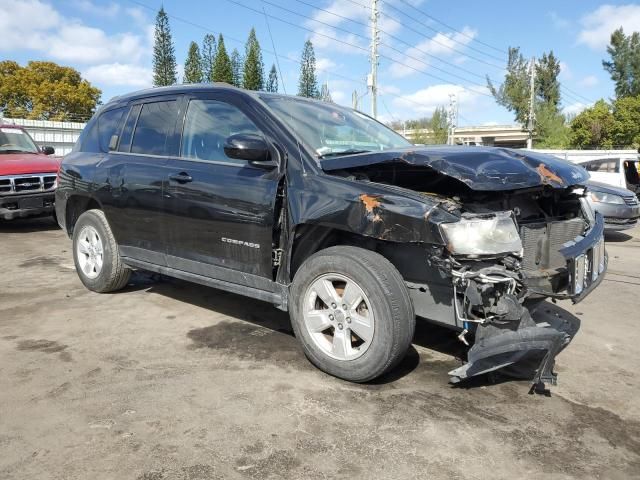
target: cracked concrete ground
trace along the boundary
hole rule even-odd
[[[104,296],[85,290],[74,272],[69,240],[49,219],[38,219],[0,224],[0,479],[179,479],[354,478],[507,479],[540,476],[550,479],[588,478],[615,479],[640,478],[640,364],[639,355],[640,229],[609,238],[610,271],[602,286],[581,304],[544,305],[545,313],[578,317],[582,326],[575,340],[558,358],[559,384],[549,397],[527,395],[528,383],[509,381],[493,384],[481,379],[458,389],[449,385],[446,372],[459,364],[454,355],[460,348],[452,334],[419,322],[414,345],[401,367],[375,384],[354,385],[327,376],[307,363],[291,333],[287,315],[266,304],[199,286],[138,273],[125,291]]]

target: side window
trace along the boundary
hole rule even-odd
[[[228,161],[242,164],[247,163],[241,160],[231,159],[226,156],[223,149],[226,138],[234,134],[243,133],[262,134],[252,121],[236,106],[221,101],[209,100],[190,100],[188,107],[183,132],[181,150],[181,157],[192,159],[214,161]]]
[[[98,120],[99,142],[101,151],[105,153],[109,151],[109,144],[112,136],[117,133],[120,122],[127,107],[120,107],[122,108],[112,109],[101,114]]]
[[[588,162],[584,165],[587,171],[594,172],[600,171],[604,162],[603,160],[596,160]]]
[[[141,105],[134,105],[129,111],[127,118],[120,137],[119,142],[118,151],[123,152],[129,152],[131,144],[131,140],[133,135],[133,130],[137,121],[141,109]]]
[[[155,155],[163,155],[167,154],[167,136],[173,132],[178,110],[176,100],[164,101],[143,104],[135,129],[131,146],[131,153],[137,153]]]
[[[94,153],[100,152],[98,129],[98,123],[97,118],[95,115],[91,121],[85,126],[77,142],[79,145],[79,150],[83,152]]]

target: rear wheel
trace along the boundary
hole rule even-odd
[[[291,317],[294,331],[310,361],[320,369],[337,377],[356,382],[365,382],[373,379],[392,369],[404,356],[411,342],[415,327],[415,316],[410,298],[401,275],[389,261],[377,253],[355,247],[337,246],[321,251],[308,258],[296,273],[292,288],[292,302]]]
[[[122,263],[117,244],[102,210],[93,209],[82,214],[74,227],[73,238],[73,251],[76,270],[83,284],[90,290],[101,293],[111,292],[121,289],[128,283],[131,271]]]

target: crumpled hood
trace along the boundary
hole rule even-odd
[[[49,156],[42,154],[35,154],[17,153],[15,154],[0,154],[0,176],[17,175],[43,173],[57,173],[61,161],[60,157]]]
[[[405,149],[366,153],[325,159],[321,161],[321,167],[326,171],[348,169],[379,164],[399,163],[427,167],[447,176],[457,179],[473,190],[482,191],[502,191],[529,188],[544,185],[548,185],[554,188],[565,188],[572,185],[583,184],[589,179],[589,174],[584,168],[552,156],[529,151],[489,147],[421,147],[417,146]]]

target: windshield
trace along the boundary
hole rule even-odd
[[[38,153],[39,151],[30,136],[24,131],[18,128],[6,127],[0,127],[0,154],[7,153]]]
[[[305,100],[293,97],[283,97],[263,95],[262,99],[282,121],[284,121],[319,158],[367,152],[409,147],[413,145],[403,137],[370,117],[355,110],[339,106],[335,104]]]

